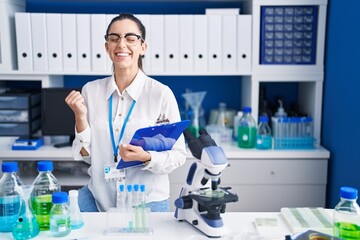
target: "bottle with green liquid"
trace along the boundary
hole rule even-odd
[[[254,119],[251,115],[251,107],[243,107],[243,116],[240,118],[237,135],[238,133],[237,141],[238,139],[238,147],[243,148],[254,148],[256,143],[256,139],[257,129],[256,123]]]
[[[52,200],[52,194],[61,190],[60,184],[53,174],[53,163],[50,161],[39,161],[37,165],[37,169],[39,173],[33,182],[34,188],[31,194],[31,200],[32,210],[36,218],[36,220],[40,228],[40,231],[45,231],[50,229],[50,211],[53,205]]]
[[[334,216],[333,235],[340,238],[344,240],[351,240],[360,239],[360,210],[359,206],[356,201],[358,197],[358,190],[354,188],[350,187],[341,187],[340,192],[340,202],[336,206],[334,210]]]

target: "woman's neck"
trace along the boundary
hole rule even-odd
[[[135,71],[131,69],[118,69],[120,70],[115,70],[114,76],[116,84],[121,93],[132,83],[135,78],[137,74],[139,69],[138,69]]]

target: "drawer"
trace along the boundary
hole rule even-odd
[[[23,122],[27,122],[31,121],[31,120],[39,117],[41,112],[41,110],[40,106],[36,106],[38,107],[33,107],[30,111],[28,110],[1,110],[0,108],[0,122],[5,122],[9,123],[10,122],[14,123]]]
[[[33,133],[40,128],[40,118],[37,119],[29,123],[0,123],[0,136],[21,136],[28,137]]]
[[[40,93],[30,94],[32,93],[21,94],[17,94],[13,93],[15,94],[4,94],[0,95],[0,109],[27,109],[33,106],[40,104],[41,98],[41,97]]]
[[[232,184],[248,184],[253,185],[262,184],[266,185],[277,184],[326,184],[327,178],[327,159],[305,159],[307,160],[289,159],[276,160],[270,159],[254,159],[252,160],[229,160],[230,167],[228,167],[222,172],[221,181],[221,185]],[[169,175],[171,183],[185,183],[189,168],[195,160],[187,160],[183,166],[177,169]]]

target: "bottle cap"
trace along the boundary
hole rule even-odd
[[[69,196],[72,197],[78,197],[78,190],[70,190],[69,192]]]
[[[40,171],[52,171],[53,169],[53,165],[52,161],[39,161],[37,164],[37,170]]]
[[[266,122],[267,124],[268,120],[268,116],[260,116],[259,118],[259,122]]]
[[[350,199],[357,199],[358,195],[358,190],[354,188],[350,187],[341,187],[340,190],[340,196],[341,198]]]
[[[251,113],[251,107],[243,107],[243,109],[242,109],[244,113]]]
[[[143,184],[141,185],[140,186],[140,190],[141,192],[145,192],[145,185]]]
[[[139,185],[138,184],[134,184],[134,191],[136,191],[136,193],[139,189]]]
[[[3,163],[2,164],[2,171],[3,173],[8,172],[17,172],[18,170],[18,166],[17,162],[5,162]]]
[[[55,204],[59,204],[68,202],[68,194],[65,192],[54,192],[52,195],[52,202]]]

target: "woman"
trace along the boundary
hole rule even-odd
[[[120,183],[125,185],[140,184],[145,184],[147,206],[153,211],[169,211],[169,190],[170,192],[168,173],[184,164],[186,157],[185,142],[182,135],[170,150],[161,152],[151,151],[144,151],[141,147],[128,144],[137,129],[154,125],[160,114],[164,114],[172,122],[180,121],[180,116],[176,100],[170,88],[153,79],[146,76],[142,70],[142,58],[147,48],[145,40],[145,28],[141,22],[131,14],[121,14],[112,20],[107,29],[105,37],[105,47],[113,64],[114,71],[111,77],[95,80],[84,85],[81,92],[73,91],[67,96],[65,100],[75,114],[76,127],[76,136],[71,149],[75,160],[83,160],[90,164],[89,173],[91,177],[88,185],[79,190],[79,203],[81,211],[106,211],[111,207],[115,207],[117,189]],[[129,168],[122,172],[115,169],[120,158],[126,161],[141,161],[145,163],[139,167]],[[109,178],[109,171],[115,175]]]

